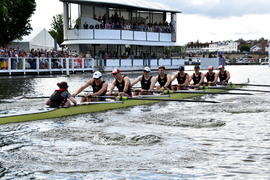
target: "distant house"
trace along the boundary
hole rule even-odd
[[[262,49],[259,45],[255,45],[250,48],[250,52],[257,52],[261,50]]]
[[[263,40],[259,42],[252,46],[250,49],[251,52],[256,52],[263,53],[267,52],[268,48],[267,50],[268,43],[267,40]]]
[[[186,52],[191,53],[196,53],[205,52],[209,51],[206,49],[209,49],[209,43],[192,42],[191,42],[189,43],[188,43],[186,48]]]
[[[239,43],[234,41],[225,41],[221,42],[211,43],[209,46],[209,52],[227,52],[229,53],[234,52],[238,52],[238,47]]]
[[[187,45],[186,53],[187,52],[194,52],[192,53],[201,52],[238,52],[238,47],[239,43],[234,41],[224,41],[222,42],[201,43],[197,42],[194,43],[192,42]]]
[[[18,48],[28,51],[32,49],[42,49],[47,50],[54,49],[55,47],[55,43],[54,39],[48,32],[45,28],[42,29],[40,28],[36,29],[34,29],[29,35],[25,36],[23,36],[21,40],[15,40],[11,42],[8,46],[10,48]]]

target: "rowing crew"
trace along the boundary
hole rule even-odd
[[[102,101],[106,100],[101,96],[109,95],[132,96],[132,92],[131,88],[140,81],[141,85],[141,89],[135,89],[133,96],[134,95],[147,95],[152,94],[154,89],[162,91],[166,89],[180,90],[190,86],[199,87],[204,84],[205,77],[207,81],[206,84],[209,85],[214,85],[218,82],[224,84],[228,83],[230,77],[230,73],[224,69],[224,66],[219,66],[219,72],[217,73],[213,72],[214,69],[213,66],[209,66],[206,74],[201,73],[199,65],[194,67],[194,72],[190,77],[185,71],[184,67],[180,66],[178,70],[172,77],[168,74],[166,74],[164,65],[158,68],[158,75],[154,77],[150,75],[151,69],[148,67],[144,67],[143,74],[138,77],[131,83],[130,79],[126,76],[121,74],[120,70],[116,69],[112,71],[112,75],[115,77],[107,94],[108,83],[102,80],[102,74],[98,71],[94,72],[93,78],[89,80],[74,93],[71,95],[68,91],[68,86],[66,82],[62,82],[57,84],[59,89],[54,92],[49,99],[46,104],[52,107],[67,107],[71,106],[71,101],[75,106],[77,103],[74,97],[76,96],[88,87],[91,86],[93,90],[93,94],[86,94],[82,97],[81,102],[96,101]],[[119,93],[113,93],[114,87],[117,87]],[[172,85],[172,82],[177,78],[177,85]],[[158,82],[159,86],[154,86]]]

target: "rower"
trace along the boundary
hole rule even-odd
[[[204,80],[204,74],[200,72],[200,68],[197,64],[195,67],[194,65],[194,71],[195,71],[191,77],[190,78],[189,82],[193,81],[193,85],[198,88],[199,87],[203,84]]]
[[[214,71],[213,72],[214,68],[213,66],[209,66],[208,69],[208,71],[205,75],[205,77],[207,81],[206,85],[209,86],[214,86],[216,84],[217,80],[217,75]]]
[[[185,71],[184,66],[179,66],[178,71],[173,77],[171,81],[172,83],[176,78],[178,82],[178,84],[177,85],[173,85],[173,90],[179,90],[184,89],[186,88],[184,87],[189,85],[189,80],[190,78],[187,72],[186,74],[184,71],[184,69]]]
[[[227,85],[229,81],[230,77],[230,75],[229,71],[226,71],[224,66],[222,65],[220,65],[219,68],[218,79],[219,77],[219,83],[223,85]]]
[[[107,91],[108,85],[108,83],[101,79],[103,74],[98,71],[97,71],[93,73],[93,78],[89,80],[82,86],[73,94],[71,95],[74,97],[76,96],[85,89],[90,86],[92,86],[93,92],[92,94],[86,93],[85,93],[83,98],[82,96],[81,102],[98,101],[104,101],[105,99],[101,97],[92,97],[95,96],[105,96]]]
[[[162,91],[166,89],[171,89],[171,76],[169,74],[165,74],[165,67],[163,66],[159,66],[158,71],[158,76],[155,77],[151,85],[150,91],[154,89],[156,82],[160,83],[159,84],[159,87],[156,89],[160,89]]]
[[[145,67],[143,71],[143,75],[141,75],[135,79],[136,80],[131,83],[131,86],[133,86],[139,82],[141,83],[141,89],[136,89],[134,93],[134,96],[139,95],[150,95],[154,93],[150,91],[149,92],[152,82],[153,79],[151,75],[149,75],[151,71],[152,70],[148,67]]]
[[[50,99],[46,102],[46,106],[47,105],[53,108],[64,107],[70,107],[71,105],[70,101],[75,105],[77,105],[77,103],[76,101],[71,95],[68,91],[68,85],[64,80],[63,82],[57,83],[57,85],[59,88],[58,90],[54,90],[56,91],[51,95]]]
[[[126,96],[130,96],[130,97],[132,96],[131,87],[130,79],[126,76],[124,75],[123,77],[119,69],[115,69],[112,71],[112,75],[113,75],[115,79],[113,80],[112,85],[108,93],[108,95],[112,95],[113,89],[114,91],[115,85],[118,89],[119,93],[115,95]]]

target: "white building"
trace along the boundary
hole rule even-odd
[[[30,34],[25,36],[23,36],[21,40],[15,40],[11,42],[8,46],[8,47],[13,48],[18,48],[28,51],[32,49],[38,49],[49,50],[54,49],[55,45],[54,39],[53,38],[44,27],[42,30],[41,28],[37,28],[33,30],[32,30]]]
[[[223,41],[225,42],[221,42],[211,43],[209,44],[209,48],[204,50],[211,52],[236,52],[240,51],[238,49],[239,44],[238,42],[230,41]]]
[[[64,40],[63,45],[65,45],[72,51],[81,52],[87,54],[91,54],[92,57],[101,56],[106,58],[121,57],[121,58],[150,56],[155,57],[164,55],[164,47],[169,46],[177,46],[176,39],[176,21],[178,10],[159,3],[141,0],[61,0],[64,5]],[[76,17],[76,21],[73,20],[72,17]],[[76,7],[74,11],[73,5]]]

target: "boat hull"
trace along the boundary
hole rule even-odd
[[[124,108],[141,105],[156,103],[160,101],[147,100],[147,98],[144,99],[146,100],[126,100],[121,103],[107,103],[89,104],[77,106],[73,106],[69,108],[63,108],[55,109],[44,112],[40,112],[28,114],[14,115],[10,116],[0,117],[0,124],[14,123],[30,121],[36,120],[49,119],[58,118],[76,115],[88,113],[92,113],[105,111],[117,109]],[[171,94],[170,99],[186,99],[199,96],[203,96],[203,94],[202,94],[174,93],[176,94]],[[208,89],[204,91],[211,92],[221,92],[226,90],[220,89]],[[160,99],[164,98],[164,97],[160,97]],[[169,97],[165,97],[167,100],[168,98]]]

